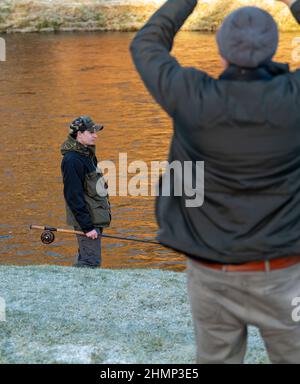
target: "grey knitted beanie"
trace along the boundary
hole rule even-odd
[[[249,6],[239,8],[227,16],[217,33],[217,41],[221,56],[230,63],[241,67],[252,68],[256,67],[271,59],[276,52],[278,44],[278,30],[276,22],[269,13],[257,7]]]

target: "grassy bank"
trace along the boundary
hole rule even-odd
[[[0,32],[66,31],[81,30],[126,31],[131,31],[139,29],[164,0],[63,0],[1,0],[0,5]],[[224,3],[224,0],[204,0],[199,2],[196,10],[185,25],[185,30],[215,31],[227,14],[233,9],[246,4],[259,6],[271,12],[277,21],[282,31],[293,31],[298,30],[298,25],[293,19],[288,8],[281,3],[270,0],[249,1],[241,0],[235,0]]]
[[[0,266],[0,296],[6,300],[6,322],[0,322],[0,363],[195,363],[194,337],[189,304],[187,300],[185,274],[158,270],[109,270],[99,269],[95,270],[48,266],[30,266],[26,267]],[[247,359],[247,363],[262,363],[267,362],[264,347],[256,329],[252,328],[250,334]]]

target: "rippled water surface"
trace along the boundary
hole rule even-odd
[[[0,264],[52,264],[71,265],[76,249],[76,242],[72,235],[56,235],[56,242],[47,246],[40,242],[38,231],[28,231],[29,224],[65,226],[65,217],[60,170],[61,155],[59,149],[67,134],[68,123],[80,114],[87,114],[105,125],[105,129],[99,136],[97,148],[98,159],[118,162],[119,152],[128,154],[128,163],[135,160],[143,160],[150,166],[150,161],[166,159],[172,128],[168,116],[159,108],[148,94],[135,71],[128,52],[133,33],[94,33],[29,34],[5,36],[7,47],[7,62],[0,62],[0,111],[1,115],[0,166],[1,171],[0,186],[1,207],[0,242]],[[184,269],[184,257],[172,251],[152,245],[124,242],[117,240],[103,239],[103,267],[113,268],[144,267],[171,269],[180,271]],[[154,213],[154,197],[112,197],[113,222],[107,233],[149,239],[155,239],[157,228]],[[215,76],[221,72],[214,35],[191,32],[183,32],[177,37],[173,52],[183,65],[196,66]],[[277,60],[290,62],[292,41],[296,34],[283,34]]]

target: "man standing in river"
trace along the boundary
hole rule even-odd
[[[103,129],[103,125],[96,125],[89,116],[80,116],[71,123],[67,140],[62,144],[61,151],[63,158],[61,165],[64,187],[64,195],[66,203],[66,209],[67,223],[72,226],[77,230],[83,231],[86,236],[76,235],[79,245],[77,257],[74,267],[82,267],[97,268],[101,263],[101,235],[104,227],[109,227],[111,218],[110,206],[107,194],[103,193],[99,194],[99,187],[106,184],[102,181],[103,176],[100,170],[97,166],[98,163],[95,152],[95,142],[97,138],[97,133]]]
[[[196,334],[198,363],[241,363],[245,356],[247,337],[247,326],[252,324],[258,327],[265,342],[270,359],[274,363],[300,363],[300,324],[293,315],[295,299],[300,297],[300,71],[290,72],[288,65],[272,62],[278,43],[278,31],[276,23],[270,14],[256,7],[242,7],[227,16],[217,34],[217,43],[225,71],[216,79],[195,68],[183,68],[170,53],[175,35],[196,6],[197,0],[169,0],[158,10],[137,34],[131,45],[131,52],[136,67],[149,91],[173,120],[174,130],[168,161],[205,161],[205,201],[202,207],[185,207],[184,198],[179,196],[158,196],[156,214],[160,228],[159,240],[167,246],[186,254],[188,258],[188,287]],[[300,22],[300,1],[282,0],[290,7],[295,18]]]

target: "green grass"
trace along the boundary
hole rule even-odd
[[[39,31],[41,31],[45,29],[49,29],[54,31],[58,31],[60,28],[61,23],[62,25],[62,21],[53,19],[55,20],[43,20],[39,21],[36,25],[36,29]]]
[[[157,270],[110,270],[100,269],[94,270],[52,266],[30,266],[26,267],[0,266],[0,295],[6,300],[6,322],[0,322],[0,363],[195,363],[195,347],[193,329],[186,289],[186,274]],[[263,363],[267,361],[264,346],[256,329],[251,327],[247,363]]]

